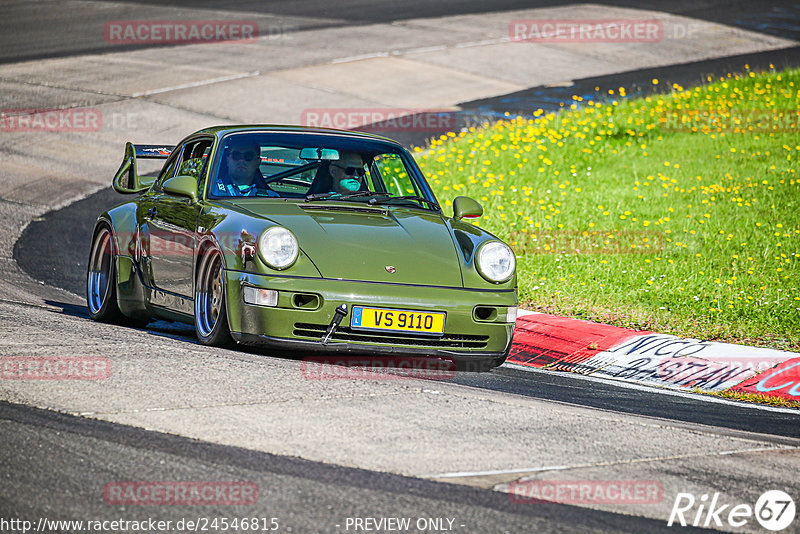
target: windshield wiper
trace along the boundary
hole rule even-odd
[[[393,196],[389,193],[368,191],[358,191],[353,193],[344,195],[334,192],[318,193],[305,196],[305,201],[324,200],[346,200],[365,197],[371,197],[368,202],[372,205],[379,203],[390,203],[393,201],[419,202],[428,204],[432,209],[441,211],[440,206],[436,203],[423,197],[411,195],[407,196]]]
[[[436,203],[423,197],[411,195],[407,196],[393,196],[386,199],[386,202],[389,202],[397,200],[406,201],[414,201],[427,203],[431,207],[436,210],[441,210],[440,206]]]
[[[373,202],[376,198],[381,197],[386,197],[391,196],[387,193],[376,192],[370,191],[359,191],[354,193],[345,195],[340,198],[345,199],[364,197],[372,197],[369,202]]]
[[[353,193],[345,195],[341,195],[340,193],[333,192],[312,194],[305,197],[306,201],[319,200],[326,200],[330,199],[339,200],[347,200],[362,197],[374,197],[370,200],[371,204],[378,197],[386,197],[391,196],[387,193],[369,191],[358,191]]]
[[[305,200],[306,201],[318,200],[322,200],[329,199],[335,196],[339,197],[339,193],[331,192],[325,193],[318,193],[306,195]]]

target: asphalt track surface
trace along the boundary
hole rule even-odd
[[[249,480],[259,484],[259,504],[244,511],[248,516],[277,517],[294,532],[343,532],[346,517],[453,517],[460,526],[456,532],[527,532],[563,530],[578,532],[669,532],[665,521],[565,505],[540,503],[521,506],[497,492],[327,464],[203,442],[137,428],[0,402],[0,475],[4,486],[15,490],[0,497],[0,517],[67,519],[164,518],[231,515],[238,510],[219,508],[148,507],[111,508],[102,502],[103,485],[110,480]],[[679,421],[696,430],[697,424],[715,427],[716,432],[735,436],[744,431],[762,434],[765,441],[794,444],[791,438],[800,437],[798,416],[739,404],[721,404],[585,380],[558,373],[532,373],[505,367],[486,374],[458,374],[453,382],[464,386],[649,417],[656,421]],[[71,2],[68,10],[58,2],[3,2],[0,26],[0,64],[117,50],[104,42],[97,31],[107,20],[153,18],[208,18],[219,2],[148,1],[109,2],[106,10],[92,10]],[[519,9],[533,5],[522,1],[367,2],[362,0],[297,2],[286,0],[225,2],[224,10],[258,20],[261,30],[301,31],[309,28],[342,27],[415,18]],[[45,283],[82,296],[92,223],[102,210],[126,199],[107,188],[83,200],[33,221],[17,244],[14,257],[26,272]],[[533,88],[513,94],[461,104],[466,111],[489,115],[539,108],[556,109],[573,94],[589,94],[597,87],[643,87],[652,76],[691,87],[709,73],[722,75],[746,61],[756,67],[800,65],[800,50],[789,49],[580,80],[571,88]],[[668,2],[629,2],[596,2],[607,5],[659,9],[790,38],[800,35],[798,2],[730,2],[727,10],[714,3]],[[156,322],[147,328],[154,333],[168,333],[179,345],[196,343],[190,330]],[[61,302],[63,313],[88,319],[85,308]],[[535,6],[564,5],[562,1],[536,2]],[[422,139],[408,138],[402,142],[419,144]]]
[[[541,532],[568,519],[571,532],[669,532],[666,522],[553,503],[515,503],[503,493],[331,465],[219,445],[7,403],[0,403],[0,464],[8,467],[2,482],[16,489],[10,501],[0,503],[2,517],[92,520],[118,519],[139,520],[146,518],[177,521],[180,517],[277,517],[283,532],[344,532],[347,517],[453,518],[455,532]],[[256,505],[243,506],[179,506],[120,507],[116,512],[104,505],[103,491],[105,482],[141,479],[157,480],[231,480],[253,482],[260,488]],[[58,465],[58,471],[42,467]]]
[[[724,404],[667,395],[648,389],[632,389],[602,382],[590,382],[559,373],[532,372],[506,367],[485,374],[459,373],[452,382],[474,387],[609,410],[777,436],[800,437],[800,428],[796,414],[766,411],[744,403]],[[15,257],[19,265],[33,277],[55,287],[60,287],[78,295],[85,294],[85,276],[92,230],[96,216],[106,209],[132,198],[121,195],[108,188],[60,210],[51,212],[28,226],[15,248]],[[197,343],[192,329],[179,327],[176,332],[180,343]],[[89,318],[85,309],[63,304],[65,313]],[[48,238],[63,228],[71,228],[61,239],[55,240]],[[165,322],[157,322],[149,328],[157,329],[165,326]],[[49,243],[46,254],[42,254],[41,243]]]
[[[773,66],[779,69],[800,67],[800,46],[778,50],[730,56],[714,59],[648,69],[639,69],[611,75],[585,78],[574,80],[572,85],[564,87],[534,87],[506,95],[460,103],[465,115],[471,114],[488,118],[502,117],[505,112],[525,115],[538,108],[548,111],[556,111],[573,103],[572,96],[577,95],[586,100],[594,99],[599,101],[608,99],[608,90],[616,90],[620,87],[625,87],[629,98],[634,98],[659,92],[663,93],[671,91],[674,83],[688,89],[706,83],[708,75],[714,78],[741,71],[743,65],[748,65],[753,71],[768,70]],[[655,78],[661,81],[656,87],[651,82]]]
[[[75,2],[64,3],[54,0],[41,2],[11,1],[2,2],[3,17],[0,23],[0,63],[112,51],[119,49],[103,41],[102,27],[110,20],[130,20],[150,18],[171,19],[203,19],[223,8],[226,13],[257,21],[262,35],[275,31],[300,31],[313,28],[346,27],[419,18],[506,11],[534,7],[560,6],[569,3],[562,0],[526,1],[522,0],[446,0],[434,2],[423,0],[397,2],[390,0],[349,0],[334,2],[319,0],[298,2],[294,0],[273,0],[261,2],[252,0],[225,2],[223,7],[218,0],[174,0],[167,2],[157,0],[131,1],[108,1],[106,9],[98,9]],[[800,35],[800,25],[797,21],[799,8],[794,0],[770,1],[731,1],[720,4],[716,2],[697,2],[627,1],[599,0],[591,4],[644,9],[656,9],[669,13],[680,13],[694,18],[753,29],[771,35],[794,38]]]

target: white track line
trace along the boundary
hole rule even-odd
[[[641,463],[711,456],[766,452],[790,450],[797,450],[799,447],[785,446],[765,447],[713,452],[704,452],[687,454],[639,458],[612,462],[589,463],[585,464],[548,466],[502,470],[481,471],[473,472],[458,472],[429,475],[421,477],[431,479],[454,478],[463,478],[485,476],[492,476],[509,474],[534,473],[552,471],[561,471],[575,469],[582,469],[622,464]]]
[[[387,52],[378,52],[376,53],[371,53],[358,55],[335,59],[331,61],[331,64],[337,64],[350,62],[376,58],[383,57],[388,57],[390,54]]]
[[[243,73],[189,83],[132,94],[131,97],[135,98],[168,92],[178,90],[197,87],[245,78],[261,75],[259,71],[253,71],[255,72]]]

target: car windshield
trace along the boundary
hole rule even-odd
[[[435,198],[410,155],[399,147],[387,142],[333,135],[254,133],[236,133],[228,135],[222,139],[213,171],[209,194],[213,198],[238,197],[291,198],[309,202],[333,200],[403,205],[439,210]]]

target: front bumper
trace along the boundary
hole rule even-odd
[[[229,324],[234,339],[240,343],[262,345],[277,349],[300,350],[314,352],[427,355],[465,360],[499,358],[507,355],[513,337],[514,323],[505,323],[502,316],[492,320],[479,320],[475,313],[476,306],[504,308],[517,305],[516,291],[475,290],[313,278],[277,277],[227,270],[226,277]],[[444,335],[438,336],[401,332],[367,332],[350,328],[352,305],[358,305],[419,311],[446,312]],[[279,293],[277,307],[256,306],[244,303],[242,292],[244,286],[275,290]],[[324,346],[321,341],[340,303],[348,305],[348,313],[328,343]],[[304,303],[310,294],[318,298],[310,305]]]

